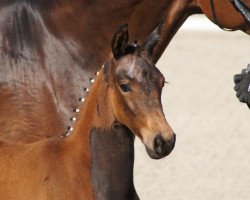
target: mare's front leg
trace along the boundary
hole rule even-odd
[[[239,99],[239,101],[247,104],[250,109],[250,65],[249,63],[247,69],[243,69],[241,74],[236,74],[234,77],[234,81],[235,85],[234,90],[237,92],[236,95]]]

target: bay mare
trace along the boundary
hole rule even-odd
[[[79,98],[86,95],[84,88],[88,87],[91,83],[90,79],[95,76],[95,72],[102,66],[111,51],[110,40],[113,32],[121,23],[129,23],[131,38],[139,43],[143,41],[146,37],[159,23],[161,19],[165,18],[161,34],[161,42],[156,45],[151,58],[155,64],[179,28],[190,15],[203,12],[210,20],[214,21],[210,5],[208,0],[160,0],[156,2],[151,0],[95,0],[91,1],[85,0],[51,0],[1,0],[0,5],[0,42],[0,116],[1,138],[5,140],[14,141],[21,143],[31,143],[46,138],[57,137],[66,132],[67,127],[72,125],[70,119],[75,116],[74,109],[80,105]],[[134,153],[133,138],[126,128],[118,125],[116,131],[113,131],[112,141],[108,140],[104,143],[117,144],[122,144],[127,153],[128,158],[126,163],[119,160],[108,169],[111,174],[116,168],[128,172],[116,178],[121,184],[128,185],[123,180],[130,174],[133,167]],[[226,28],[239,29],[249,34],[249,27],[242,16],[234,9],[229,0],[215,1],[215,9],[219,23]],[[103,153],[102,157],[111,160],[111,150],[113,157],[119,158],[122,152],[117,149],[115,151],[111,148]],[[103,145],[101,140],[97,140],[99,146]],[[243,1],[249,5],[248,1]]]
[[[166,80],[150,59],[150,54],[151,50],[158,40],[151,39],[136,48],[127,46],[128,33],[127,29],[127,25],[122,25],[115,35],[112,42],[113,58],[107,61],[94,82],[84,103],[81,107],[71,134],[64,138],[51,138],[28,144],[18,144],[7,141],[0,140],[0,199],[17,200],[28,200],[32,199],[41,200],[51,199],[55,200],[106,199],[136,199],[138,198],[133,188],[123,188],[112,191],[112,184],[100,177],[103,158],[97,159],[98,155],[103,149],[95,149],[95,151],[91,151],[96,140],[100,134],[112,140],[112,135],[109,135],[115,124],[119,123],[127,128],[133,135],[137,135],[144,144],[150,157],[157,159],[164,157],[170,153],[174,147],[175,143],[175,135],[166,120],[163,111],[161,101],[161,95],[162,89]],[[110,176],[116,176],[124,171],[118,171]],[[112,192],[108,193],[103,192],[106,187]],[[109,146],[103,146],[104,151]],[[116,189],[121,183],[117,182]],[[119,159],[126,159],[126,153],[124,158]],[[112,163],[105,163],[109,165]]]
[[[15,141],[27,143],[54,136],[64,132],[71,123],[69,119],[74,115],[73,109],[79,107],[79,97],[86,95],[82,87],[88,87],[91,79],[110,53],[109,41],[114,30],[122,23],[128,23],[131,31],[131,38],[135,38],[139,42],[143,41],[146,37],[158,24],[163,16],[165,19],[161,36],[161,42],[156,47],[152,56],[153,61],[156,62],[178,29],[189,16],[196,13],[205,13],[210,20],[214,21],[209,0],[160,0],[156,2],[149,0],[113,0],[109,1],[97,0],[93,1],[81,0],[57,0],[53,1],[43,0],[25,0],[21,1],[13,0],[2,0],[0,4],[0,28],[1,50],[0,59],[0,117],[1,137]],[[220,25],[226,28],[239,29],[249,34],[249,26],[228,0],[215,1],[215,11]],[[250,1],[243,0],[248,6]]]

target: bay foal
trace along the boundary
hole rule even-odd
[[[148,153],[152,158],[159,159],[169,154],[174,147],[175,141],[175,135],[164,117],[161,101],[161,93],[165,80],[163,76],[150,59],[150,55],[159,38],[150,36],[141,46],[136,47],[127,45],[128,39],[127,25],[123,25],[116,33],[113,38],[112,45],[113,57],[107,61],[91,87],[84,104],[81,108],[71,134],[65,138],[60,138],[46,139],[35,143],[27,144],[18,144],[4,141],[0,141],[0,199],[17,200],[42,200],[51,199],[55,200],[106,199],[137,199],[138,197],[125,192],[124,196],[120,196],[115,193],[102,193],[104,187],[111,187],[108,182],[102,179],[100,170],[106,165],[110,165],[109,161],[103,164],[102,151],[109,147],[95,146],[98,139],[106,137],[113,139],[109,136],[109,132],[119,125],[126,127],[130,133],[138,136],[145,145]]]

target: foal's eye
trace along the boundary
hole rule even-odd
[[[123,92],[127,92],[131,91],[131,86],[130,88],[129,84],[120,84],[120,87]]]

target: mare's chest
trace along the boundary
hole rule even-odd
[[[136,194],[133,183],[133,175],[134,153],[134,139],[132,133],[124,127],[117,127],[111,130],[105,131],[94,129],[91,132],[90,145],[92,161],[91,168],[91,177],[94,190],[94,195],[95,199],[132,199]]]

